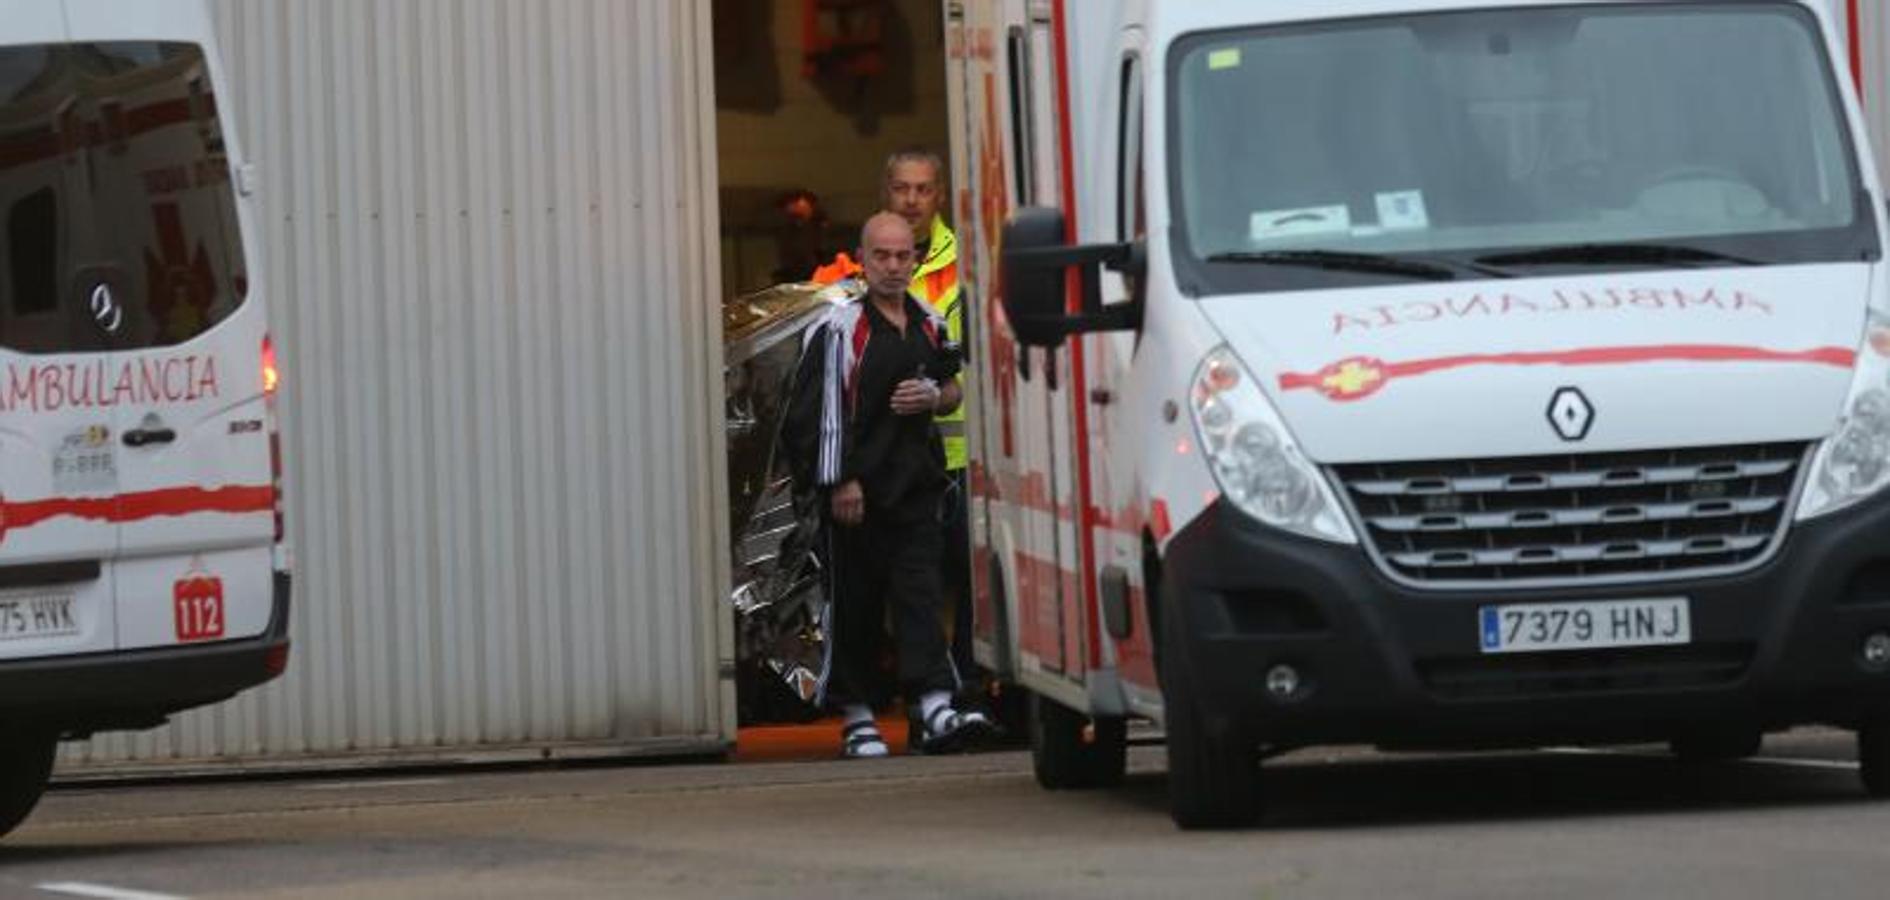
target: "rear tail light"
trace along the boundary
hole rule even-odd
[[[277,392],[280,380],[276,357],[272,339],[266,334],[263,339],[261,348],[262,386],[265,394],[272,396]]]

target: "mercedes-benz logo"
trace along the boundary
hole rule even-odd
[[[90,310],[97,325],[107,333],[115,334],[122,325],[124,310],[118,303],[109,285],[102,282],[95,286],[90,295]]]
[[[1551,425],[1559,436],[1566,441],[1575,442],[1585,439],[1595,419],[1594,409],[1583,393],[1575,387],[1562,387],[1555,392],[1547,410],[1547,415]]]

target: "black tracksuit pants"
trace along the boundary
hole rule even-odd
[[[951,603],[953,627],[950,642],[950,655],[962,687],[977,687],[973,683],[976,666],[973,645],[973,623],[969,552],[970,539],[968,519],[968,488],[965,468],[951,471],[952,485],[948,490],[944,508],[942,582],[947,602]]]
[[[863,703],[879,708],[891,700],[894,686],[882,673],[881,664],[888,646],[885,627],[889,612],[897,656],[897,686],[909,703],[929,690],[953,691],[956,683],[947,654],[946,638],[940,621],[942,537],[935,499],[922,505],[931,514],[876,520],[871,513],[860,527],[829,526],[833,550],[834,608],[832,662],[828,694],[834,704]]]

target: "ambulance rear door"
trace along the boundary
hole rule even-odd
[[[113,336],[118,363],[111,396],[120,434],[117,449],[123,517],[116,575],[120,648],[142,648],[250,637],[266,630],[273,607],[272,551],[277,527],[262,362],[267,331],[264,305],[253,294],[234,173],[235,146],[218,113],[228,100],[219,94],[208,19],[199,3],[128,4],[111,0],[67,0],[71,35],[83,52],[86,116],[103,122],[107,140],[92,151],[91,170],[99,242],[92,248],[98,274],[118,298],[124,320]]]
[[[81,109],[76,63],[60,5],[42,0],[0,0],[0,223],[5,227],[0,252],[0,661],[109,651],[117,642],[112,567],[119,515],[115,417],[97,403],[96,384],[111,364],[107,336],[117,311],[109,291],[95,293],[85,250],[93,227],[86,161],[94,124]]]

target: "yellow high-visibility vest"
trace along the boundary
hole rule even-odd
[[[946,320],[948,334],[952,341],[962,343],[964,337],[957,251],[955,233],[937,216],[933,222],[925,258],[915,273],[911,285],[911,292],[940,312]],[[968,458],[965,430],[965,411],[962,403],[955,412],[935,417],[943,439],[948,472],[962,470],[967,466]],[[958,382],[963,385],[962,373]]]

